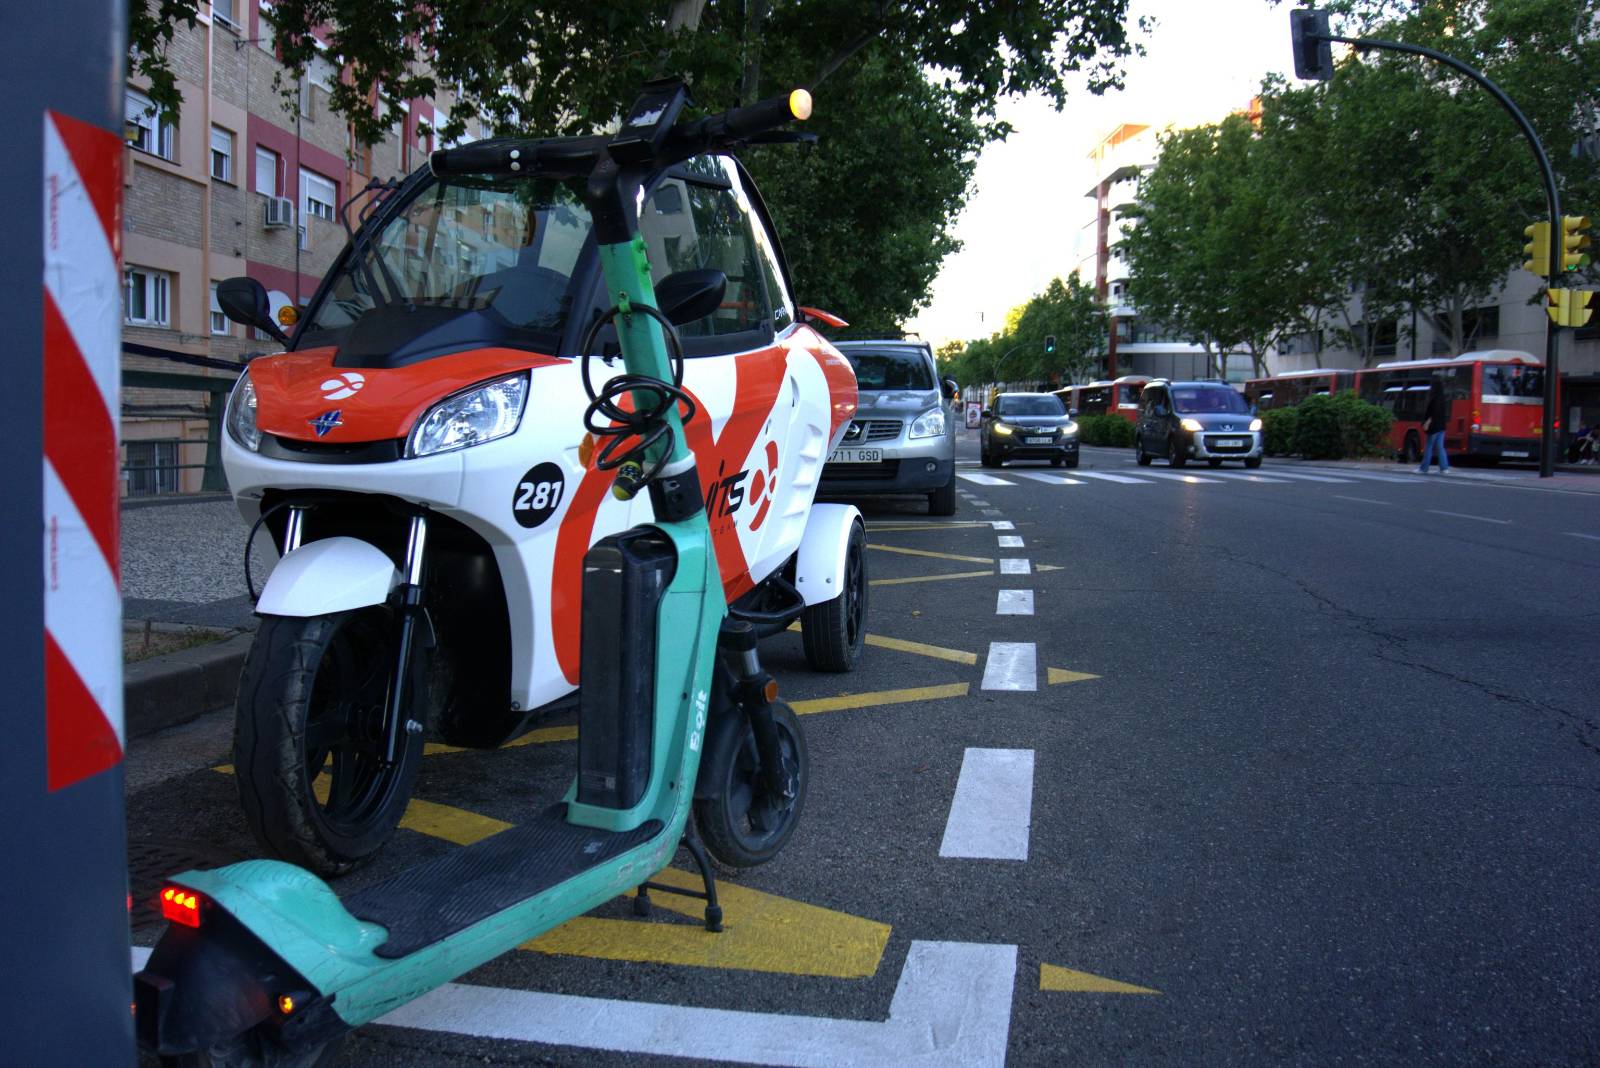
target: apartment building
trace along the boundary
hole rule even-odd
[[[329,107],[329,91],[340,72],[329,63],[315,64],[297,84],[276,60],[271,26],[261,15],[269,0],[215,0],[202,6],[195,26],[178,25],[168,53],[184,103],[174,122],[152,113],[145,86],[132,77],[126,89],[124,224],[124,386],[123,395],[124,493],[135,495],[197,491],[203,486],[207,435],[216,433],[214,416],[234,372],[179,362],[186,355],[242,362],[246,353],[276,350],[276,343],[225,319],[216,301],[216,283],[241,274],[259,280],[270,293],[274,313],[286,305],[303,305],[346,241],[339,209],[371,180],[403,175],[422,165],[433,146],[432,132],[447,117],[449,99],[408,101],[401,119],[379,145],[357,146],[347,123]]]

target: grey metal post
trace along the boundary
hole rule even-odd
[[[8,462],[0,466],[7,518],[0,531],[0,659],[5,671],[4,743],[0,748],[0,853],[7,868],[0,885],[3,977],[0,983],[0,1025],[7,1064],[130,1065],[134,1063],[120,729],[120,648],[112,649],[119,613],[109,560],[84,584],[77,549],[88,543],[102,559],[116,553],[116,395],[117,278],[110,250],[119,226],[120,181],[125,0],[55,0],[47,5],[9,5],[0,25],[0,63],[11,93],[12,136],[0,177],[0,198],[12,209],[0,234],[0,291],[8,295],[4,368]],[[64,405],[51,405],[60,451],[53,459],[66,476],[51,483],[45,465],[46,346],[63,351],[63,318],[77,347],[89,346],[101,382],[49,378],[56,397],[100,405],[107,391],[111,407],[96,422]],[[97,486],[80,510],[95,533],[64,518],[74,510],[48,506],[60,484]],[[110,160],[81,183],[52,165],[64,140],[72,158]],[[64,683],[63,658],[89,675],[76,694]],[[98,257],[79,257],[74,250],[88,218]],[[46,263],[62,297],[47,320]],[[46,639],[46,600],[61,617],[50,625],[63,644]]]

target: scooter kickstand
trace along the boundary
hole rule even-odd
[[[651,899],[649,895],[649,883],[638,886],[633,902],[633,913],[636,917],[647,918],[651,916],[653,911]]]
[[[705,888],[705,899],[707,903],[705,911],[705,923],[707,931],[715,933],[723,931],[723,911],[717,900],[715,876],[709,858],[691,823],[685,829],[683,845],[687,848],[700,870]]]

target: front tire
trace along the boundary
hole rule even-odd
[[[1136,440],[1135,444],[1136,452],[1136,461],[1139,466],[1150,466],[1154,457],[1145,451],[1142,442],[1142,437],[1136,435]]]
[[[1186,466],[1187,457],[1179,444],[1176,435],[1169,437],[1167,454],[1170,468],[1182,468]]]
[[[1247,469],[1259,469],[1262,465],[1262,459],[1258,456],[1245,459],[1244,464]]]
[[[233,757],[242,808],[255,839],[272,855],[328,877],[346,873],[374,855],[391,836],[408,803],[422,756],[423,732],[401,732],[396,764],[385,766],[382,760],[384,712],[394,660],[395,619],[389,608],[373,607],[316,617],[264,617],[245,662],[238,695]],[[411,717],[426,726],[428,694],[421,684],[426,673],[413,669],[409,681]]]
[[[743,712],[735,710],[720,717],[709,732],[699,774],[701,785],[710,787],[709,795],[694,802],[695,821],[708,852],[723,865],[743,870],[771,861],[790,839],[803,811],[809,778],[809,759],[804,736],[795,713],[783,702],[774,702],[771,707],[783,757],[795,784],[795,797],[785,799],[770,792],[761,769],[754,731]]]
[[[953,473],[950,480],[943,486],[928,494],[929,514],[935,516],[951,516],[955,514],[957,505],[955,477]]]
[[[843,587],[839,595],[828,601],[805,607],[801,621],[804,650],[808,663],[814,670],[840,673],[851,671],[859,664],[865,643],[868,602],[868,586],[864,531],[861,523],[854,523],[847,543]]]

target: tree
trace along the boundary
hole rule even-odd
[[[329,101],[366,143],[381,139],[404,102],[449,87],[456,101],[440,132],[446,139],[458,136],[473,117],[494,133],[587,133],[608,127],[646,79],[670,72],[686,77],[702,109],[716,110],[801,84],[815,89],[819,105],[811,128],[824,139],[815,152],[752,152],[749,158],[796,267],[796,282],[807,300],[829,304],[863,329],[890,329],[921,307],[942,258],[958,247],[949,230],[962,206],[977,151],[1010,129],[993,117],[1000,97],[1040,90],[1062,104],[1070,76],[1086,72],[1092,92],[1120,84],[1120,60],[1136,51],[1143,22],[1127,23],[1128,0],[1027,0],[1005,4],[959,0],[794,0],[788,3],[675,0],[668,6],[642,0],[423,0],[277,0],[270,15],[280,56],[296,79],[315,55],[345,70]],[[161,109],[176,113],[180,100],[164,51],[176,22],[193,21],[199,0],[129,0],[132,66],[151,79],[151,96]]]
[[[1019,363],[1014,372],[1018,377],[1044,379],[1059,376],[1063,383],[1082,376],[1095,364],[1106,343],[1106,309],[1096,298],[1093,288],[1083,283],[1074,273],[1064,281],[1058,277],[1025,305],[1009,342],[1023,346],[1015,358]],[[1051,335],[1057,340],[1055,354],[1045,353],[1045,339]]]

